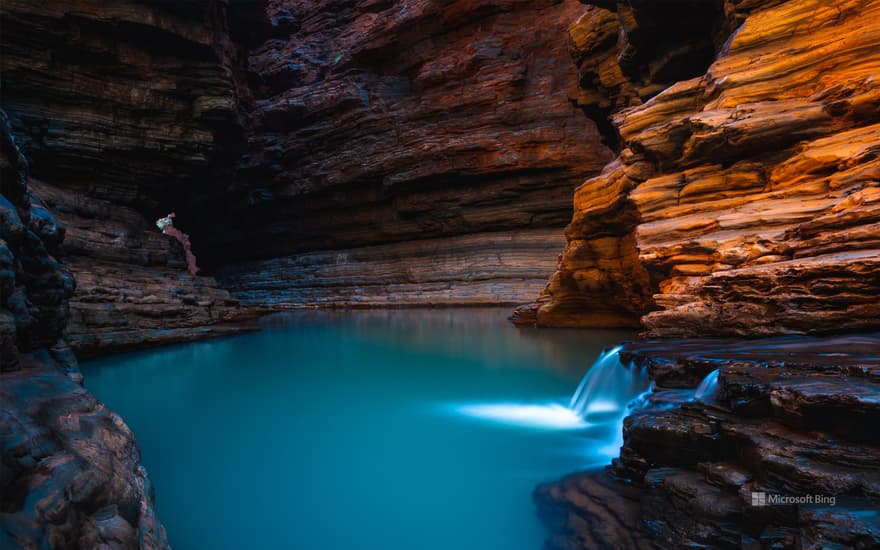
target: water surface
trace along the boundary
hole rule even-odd
[[[299,312],[269,319],[263,332],[99,359],[82,364],[87,387],[122,416],[135,433],[157,494],[157,510],[175,550],[260,548],[406,550],[537,550],[546,536],[534,512],[531,493],[536,484],[607,463],[615,436],[606,426],[587,426],[565,408],[581,377],[604,348],[634,336],[628,332],[517,329],[505,320],[510,311],[470,309],[342,312]]]

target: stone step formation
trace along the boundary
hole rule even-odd
[[[623,445],[619,456],[605,472],[579,474],[539,487],[534,496],[552,533],[549,548],[644,547],[678,547],[707,545],[711,547],[866,548],[880,545],[880,464],[880,436],[875,428],[880,420],[880,335],[854,337],[818,338],[781,338],[744,341],[716,340],[667,340],[627,344],[621,351],[621,359],[647,368],[657,385],[646,405],[636,410],[625,420]],[[718,368],[720,381],[711,400],[693,400],[693,390],[704,375]]]

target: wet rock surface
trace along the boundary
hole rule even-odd
[[[638,487],[621,479],[599,472],[590,474],[575,474],[556,483],[540,485],[536,490],[534,496],[540,515],[552,533],[545,545],[546,550],[572,550],[578,548],[599,548],[646,549],[663,547],[651,540],[648,530],[640,528],[643,491]]]
[[[698,545],[725,548],[871,548],[880,544],[880,443],[876,429],[880,399],[880,335],[825,338],[780,338],[746,341],[724,340],[666,340],[627,344],[621,352],[622,360],[646,366],[657,385],[646,406],[633,412],[624,422],[624,445],[607,472],[579,474],[538,489],[535,496],[555,534],[547,546],[553,548],[617,547],[613,537],[623,537],[620,544],[633,546],[631,534],[604,535],[601,527],[581,518],[584,514],[600,517],[584,503],[601,502],[632,531],[664,549]],[[694,399],[694,390],[702,377],[719,368],[717,387],[702,399]],[[808,499],[786,505],[778,498]],[[593,544],[596,536],[608,536],[607,542]],[[766,505],[752,500],[763,492]],[[614,532],[627,533],[621,526]]]

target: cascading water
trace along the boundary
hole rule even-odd
[[[714,397],[717,390],[719,374],[719,369],[715,369],[705,377],[697,388],[694,395],[693,400],[704,401],[710,400]]]
[[[611,441],[596,451],[610,459],[617,455],[623,442],[623,421],[632,411],[645,405],[653,389],[653,384],[649,379],[646,367],[637,367],[633,364],[625,365],[621,363],[619,353],[622,348],[619,346],[602,353],[599,358],[585,375],[571,399],[569,408],[590,423],[604,423],[610,431]]]
[[[585,454],[598,459],[594,466],[606,464],[618,454],[623,441],[622,425],[625,417],[634,410],[646,404],[653,388],[646,368],[622,364],[619,355],[621,347],[616,347],[602,353],[580,382],[567,407],[559,402],[531,403],[514,402],[457,404],[454,409],[458,414],[506,425],[553,430],[577,430],[582,436],[587,450]]]
[[[638,368],[633,365],[625,366],[621,364],[619,356],[620,346],[602,352],[599,358],[585,375],[571,399],[569,407],[583,417],[586,418],[592,415],[625,411],[628,404],[646,390],[649,385],[648,374],[646,368]]]

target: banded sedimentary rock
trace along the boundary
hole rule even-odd
[[[239,307],[239,303],[211,277],[192,275],[187,269],[184,249],[176,239],[162,233],[134,209],[61,189],[34,180],[30,186],[37,191],[47,207],[66,228],[66,238],[59,251],[60,256],[76,278],[76,290],[70,298],[71,315],[66,331],[67,340],[81,358],[99,354],[228,334],[256,328],[245,321],[255,313]]]
[[[248,194],[245,201],[208,209],[222,216],[215,224],[203,224],[189,231],[208,262],[229,264],[241,260],[296,256],[305,270],[319,270],[336,250],[369,257],[373,248],[352,252],[358,247],[401,245],[391,249],[402,270],[400,302],[416,301],[418,293],[405,290],[407,253],[419,272],[435,240],[471,235],[461,261],[467,264],[474,253],[492,256],[497,235],[533,231],[537,239],[548,228],[561,228],[571,216],[570,196],[574,186],[611,159],[593,123],[568,101],[567,89],[576,76],[565,51],[564,29],[583,7],[574,0],[561,1],[341,2],[271,2],[267,12],[276,30],[248,53],[248,80],[254,99],[247,152],[241,163],[240,179]],[[445,276],[437,275],[449,284],[446,302],[479,302],[479,289],[458,275]],[[382,265],[362,262],[359,280],[370,294],[390,280]],[[324,288],[343,293],[337,303],[346,303],[357,288],[334,284]],[[516,260],[546,266],[548,255],[533,246],[534,256]],[[290,293],[268,280],[282,295],[295,296],[303,284],[289,278]],[[505,292],[504,302],[532,292],[531,282],[515,294]],[[333,294],[320,295],[313,286],[315,303],[332,303]],[[484,303],[497,303],[500,299],[488,284]],[[439,292],[422,293],[431,303],[442,300]],[[396,298],[375,296],[374,303],[394,303]],[[501,267],[499,286],[512,274]],[[260,285],[253,273],[247,285]],[[452,261],[452,244],[443,253]],[[305,263],[312,257],[316,263],[311,269]]]
[[[240,135],[233,54],[225,19],[224,3],[207,0],[164,2],[65,0],[50,3],[10,0],[0,7],[2,58],[3,104],[22,143],[32,161],[34,177],[94,197],[148,209],[173,201],[174,195],[214,176],[233,161],[227,152]]]
[[[238,264],[221,270],[218,276],[220,282],[247,305],[381,307],[429,305],[509,305],[518,303],[522,296],[539,292],[545,283],[546,274],[552,271],[556,261],[547,251],[563,244],[562,235],[556,228],[531,231],[480,233],[454,237],[329,251],[307,252],[282,258]]]
[[[69,228],[67,239],[57,252],[79,284],[70,302],[71,318],[67,331],[68,341],[82,356],[140,346],[186,340],[231,330],[219,323],[237,318],[237,303],[210,278],[188,276],[180,248],[154,226],[152,220],[173,210],[183,196],[206,186],[222,195],[242,142],[239,101],[247,96],[238,82],[237,46],[233,45],[227,3],[198,0],[182,2],[98,2],[90,0],[68,0],[50,3],[7,1],[0,8],[3,53],[0,69],[3,85],[2,101],[20,143],[31,159],[34,183],[49,210]]]
[[[880,29],[877,25],[880,3],[851,0],[830,4],[816,0],[790,0],[783,2],[725,3],[714,28],[718,55],[702,76],[680,81],[647,99],[632,91],[640,81],[601,80],[603,90],[612,90],[612,106],[627,106],[611,118],[621,137],[620,157],[575,192],[575,215],[567,233],[569,242],[558,269],[538,304],[523,312],[524,321],[547,325],[590,325],[605,314],[607,298],[595,289],[609,289],[593,282],[629,279],[622,303],[654,335],[675,335],[807,333],[875,326],[880,315],[880,162],[878,158],[880,111]],[[629,14],[639,14],[634,1],[616,13],[625,34],[615,47],[594,31],[591,51],[609,65],[608,47],[630,52],[627,36],[636,32]],[[586,255],[583,251],[606,221],[617,227],[620,252]],[[625,76],[629,67],[619,64]]]
[[[539,488],[535,496],[554,534],[548,548],[591,548],[631,543],[632,547],[678,548],[706,545],[718,548],[768,547],[791,548],[871,548],[880,545],[880,525],[876,514],[880,501],[880,439],[875,427],[880,419],[880,336],[869,335],[822,338],[786,337],[740,341],[728,339],[662,340],[624,345],[620,359],[648,369],[657,386],[644,407],[636,409],[624,422],[624,444],[609,471],[575,475]],[[693,391],[706,375],[718,369],[717,386],[695,400]]]
[[[582,9],[577,0],[416,2],[318,1],[231,2],[202,0],[168,3],[68,0],[50,5],[13,1],[1,6],[3,103],[33,159],[36,177],[52,188],[127,208],[126,237],[114,238],[123,250],[153,238],[149,221],[173,211],[207,274],[229,264],[301,254],[484,234],[561,229],[571,215],[570,195],[573,187],[611,159],[594,125],[566,96],[576,72],[565,54],[564,28]],[[142,298],[123,288],[123,279],[137,280],[164,296],[174,291],[176,272],[148,271],[143,260],[123,267],[93,261],[104,253],[100,224],[120,230],[120,221],[97,213],[113,211],[102,206],[67,223],[92,233],[74,253],[75,236],[68,245],[70,267],[82,282],[74,307],[73,335],[94,332],[108,335],[93,344],[170,341],[146,320],[148,308],[131,305]],[[509,283],[505,272],[498,285],[510,287],[502,300],[520,302],[534,294],[533,284]],[[177,308],[175,316],[189,316],[193,327],[218,317],[216,312]],[[478,286],[462,287],[460,300],[451,286],[450,303],[478,301]],[[532,246],[532,262],[550,273],[546,254]],[[412,246],[403,246],[418,264],[426,254]],[[498,292],[486,285],[485,303],[498,303]],[[377,289],[384,275],[364,283]],[[329,303],[331,296],[315,294],[316,302]],[[113,325],[126,328],[126,335],[114,335]],[[432,304],[440,295],[423,294]],[[211,287],[206,279],[191,284]],[[140,336],[128,329],[143,326]]]

